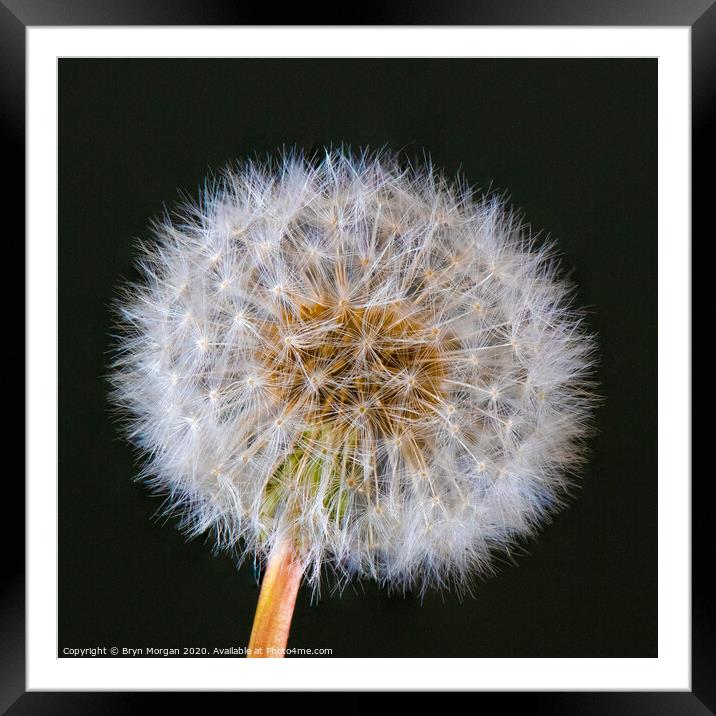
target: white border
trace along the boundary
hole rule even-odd
[[[27,28],[28,198],[27,219],[28,307],[27,640],[27,690],[67,690],[336,689],[429,689],[456,688],[510,690],[656,690],[690,690],[690,513],[689,360],[690,170],[690,30],[686,28],[192,28]],[[400,659],[323,659],[318,669],[314,660],[154,659],[57,659],[57,607],[56,602],[57,470],[56,413],[57,377],[55,372],[57,337],[56,174],[57,58],[61,56],[187,56],[197,56],[392,56],[577,57],[610,56],[659,58],[659,435],[659,657],[654,659]],[[639,435],[632,436],[638,450]]]

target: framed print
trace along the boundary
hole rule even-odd
[[[27,181],[27,408],[26,561],[8,578],[5,697],[8,713],[133,709],[141,691],[475,690],[491,698],[524,691],[550,711],[703,712],[713,708],[710,607],[698,577],[711,543],[690,536],[708,499],[690,473],[690,235],[704,218],[691,205],[690,169],[705,168],[712,94],[714,8],[631,8],[589,13],[508,6],[463,17],[450,10],[377,19],[381,25],[269,26],[187,2],[170,17],[121,8],[69,6],[60,19],[42,4],[4,5],[3,90],[10,161]],[[13,181],[10,200],[19,206],[22,182]],[[286,656],[257,663],[245,656]]]

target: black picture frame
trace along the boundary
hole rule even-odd
[[[711,130],[716,113],[716,95],[713,91],[716,69],[716,8],[711,0],[693,0],[677,3],[631,0],[622,3],[558,2],[535,4],[525,0],[505,0],[472,6],[429,3],[418,8],[398,3],[374,12],[354,13],[349,18],[329,17],[332,25],[348,19],[350,24],[417,25],[584,25],[691,26],[692,35],[692,213],[693,232],[714,234],[714,219],[707,196],[706,174],[713,156],[714,141]],[[183,0],[173,3],[113,3],[106,0],[54,2],[47,0],[1,0],[0,7],[0,117],[7,176],[14,178],[4,189],[8,206],[24,205],[25,147],[25,29],[29,26],[124,25],[260,25],[269,19],[269,13],[241,8],[215,0]],[[710,481],[693,482],[692,633],[692,692],[571,693],[498,694],[528,708],[553,713],[716,713],[716,687],[714,683],[716,645],[712,595],[707,574],[715,552],[707,531]],[[102,713],[130,713],[149,695],[134,693],[25,693],[25,564],[20,544],[21,524],[12,530],[6,528],[5,575],[3,582],[0,628],[0,712],[9,714]],[[25,499],[20,481],[6,480],[6,504],[21,505]],[[23,211],[7,212],[18,224],[8,230],[8,237],[24,234]],[[306,21],[306,14],[293,18],[290,11],[281,18],[284,25],[294,20]],[[196,695],[180,694],[186,706]],[[494,694],[481,694],[481,698],[493,698]]]

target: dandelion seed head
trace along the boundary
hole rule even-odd
[[[198,202],[188,203],[156,223],[154,240],[142,249],[142,280],[125,288],[118,306],[119,335],[112,372],[112,398],[125,418],[128,436],[147,454],[143,474],[151,485],[168,495],[169,509],[181,514],[181,526],[192,536],[211,530],[218,546],[245,555],[265,555],[278,540],[290,539],[308,566],[305,578],[317,587],[323,566],[331,566],[340,577],[369,577],[396,588],[462,585],[475,573],[490,572],[493,553],[533,533],[563,502],[581,461],[592,404],[591,379],[594,345],[571,301],[571,289],[560,280],[551,246],[537,243],[515,213],[496,197],[478,197],[461,183],[452,184],[431,169],[402,166],[394,155],[338,151],[310,160],[295,152],[275,162],[239,164],[208,184]]]

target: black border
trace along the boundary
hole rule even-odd
[[[351,24],[422,25],[674,25],[692,27],[692,61],[693,223],[693,232],[713,236],[716,229],[708,181],[716,142],[711,128],[716,125],[716,94],[713,90],[716,73],[716,7],[713,0],[631,0],[595,2],[588,0],[554,0],[547,5],[529,0],[486,0],[478,5],[436,2],[414,6],[400,1],[374,11],[369,5],[360,17],[350,5],[351,17],[326,15],[310,24],[335,24],[344,19]],[[0,0],[0,127],[7,184],[4,189],[5,206],[24,206],[25,148],[25,30],[26,26],[99,25],[256,25],[273,18],[264,11],[218,0],[148,0],[144,2],[107,0]],[[716,627],[708,569],[715,555],[708,517],[710,478],[693,484],[692,675],[692,692],[584,693],[524,693],[498,694],[517,706],[548,713],[691,714],[716,713]],[[25,568],[22,550],[4,550],[5,576],[0,602],[0,710],[8,714],[107,713],[120,714],[134,712],[144,699],[157,703],[157,696],[137,693],[25,693]],[[21,482],[5,479],[5,504],[20,505],[25,499]],[[306,24],[305,8],[301,5],[297,12],[288,10],[280,16],[284,24],[294,20]],[[18,224],[6,237],[24,235],[24,213],[17,211],[5,217],[15,216]],[[166,693],[159,696],[163,699],[178,695],[186,706],[203,695]],[[6,528],[6,548],[19,531]],[[481,704],[496,694],[480,694]]]

